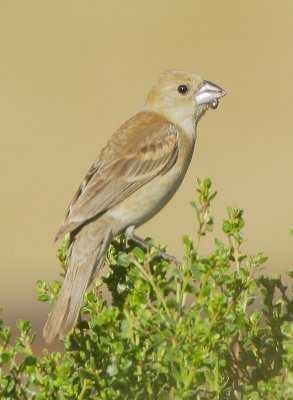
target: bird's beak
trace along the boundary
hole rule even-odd
[[[207,104],[212,103],[216,101],[227,94],[223,89],[216,85],[208,81],[204,80],[203,85],[196,94],[195,97],[195,101],[197,105]]]

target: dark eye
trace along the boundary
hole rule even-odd
[[[180,94],[186,94],[188,90],[188,87],[187,86],[182,84],[183,85],[179,85],[177,89]]]

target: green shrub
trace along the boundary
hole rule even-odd
[[[202,237],[212,231],[213,225],[210,204],[216,193],[211,191],[211,183],[209,179],[198,181],[198,201],[192,204],[198,224],[196,239],[184,236],[185,254],[181,263],[169,261],[162,257],[163,245],[159,246],[161,251],[151,245],[145,248],[132,241],[127,241],[122,234],[114,241],[107,255],[108,275],[97,280],[92,291],[87,294],[87,301],[82,310],[83,319],[75,330],[64,340],[65,354],[43,350],[41,358],[34,355],[31,345],[34,339],[29,321],[17,321],[21,333],[12,344],[10,330],[0,321],[0,398],[5,399],[138,399],[174,400],[195,399],[245,399],[249,400],[270,399],[293,399],[293,302],[279,276],[269,277],[260,274],[265,258],[261,253],[251,256],[242,252],[244,219],[243,210],[228,207],[228,215],[222,226],[226,237],[225,243],[215,239],[215,249],[205,257],[200,254],[200,244]],[[60,287],[60,282],[48,283],[38,281],[39,300],[54,302]],[[111,301],[106,300],[100,295],[101,285],[107,285],[112,297]],[[68,238],[58,254],[63,266],[69,242]],[[292,271],[287,274],[293,278]]]

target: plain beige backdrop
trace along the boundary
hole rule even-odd
[[[181,237],[185,233],[194,234],[196,227],[189,201],[195,197],[195,178],[209,176],[219,193],[214,203],[216,234],[221,239],[220,228],[228,205],[237,205],[245,209],[247,243],[244,248],[251,253],[262,250],[269,258],[267,273],[284,273],[293,263],[293,240],[289,233],[293,226],[292,154],[293,146],[293,46],[293,1],[241,0],[128,1],[0,0],[0,175],[1,179],[0,282],[0,303],[5,321],[14,327],[16,318],[31,318],[35,330],[40,330],[45,320],[49,307],[36,301],[35,286],[37,279],[56,279],[60,273],[55,255],[57,247],[53,240],[69,201],[88,168],[109,136],[121,123],[139,110],[151,86],[164,69],[180,68],[196,72],[224,88],[228,93],[216,111],[209,111],[199,125],[195,155],[184,183],[169,205],[156,217],[139,230],[140,234],[168,244],[169,252],[180,257],[182,253]]]

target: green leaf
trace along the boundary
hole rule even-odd
[[[197,267],[199,266],[193,265],[191,267],[192,276],[193,280],[199,280],[199,279],[201,276],[201,272],[199,268]]]
[[[26,356],[23,362],[23,366],[25,367],[29,366],[33,366],[36,365],[37,361],[37,358],[36,357],[32,355],[27,355],[29,356]]]
[[[31,329],[31,324],[28,320],[24,320],[20,319],[17,321],[17,325],[19,329],[20,329],[22,333],[27,334]]]
[[[141,248],[137,247],[134,247],[132,250],[133,253],[139,262],[142,264],[145,262],[145,255]]]
[[[118,255],[118,261],[119,265],[126,268],[130,266],[131,261],[130,257],[125,253],[119,252]]]
[[[211,186],[211,179],[209,178],[205,178],[203,182],[204,187],[208,188],[208,190]]]

